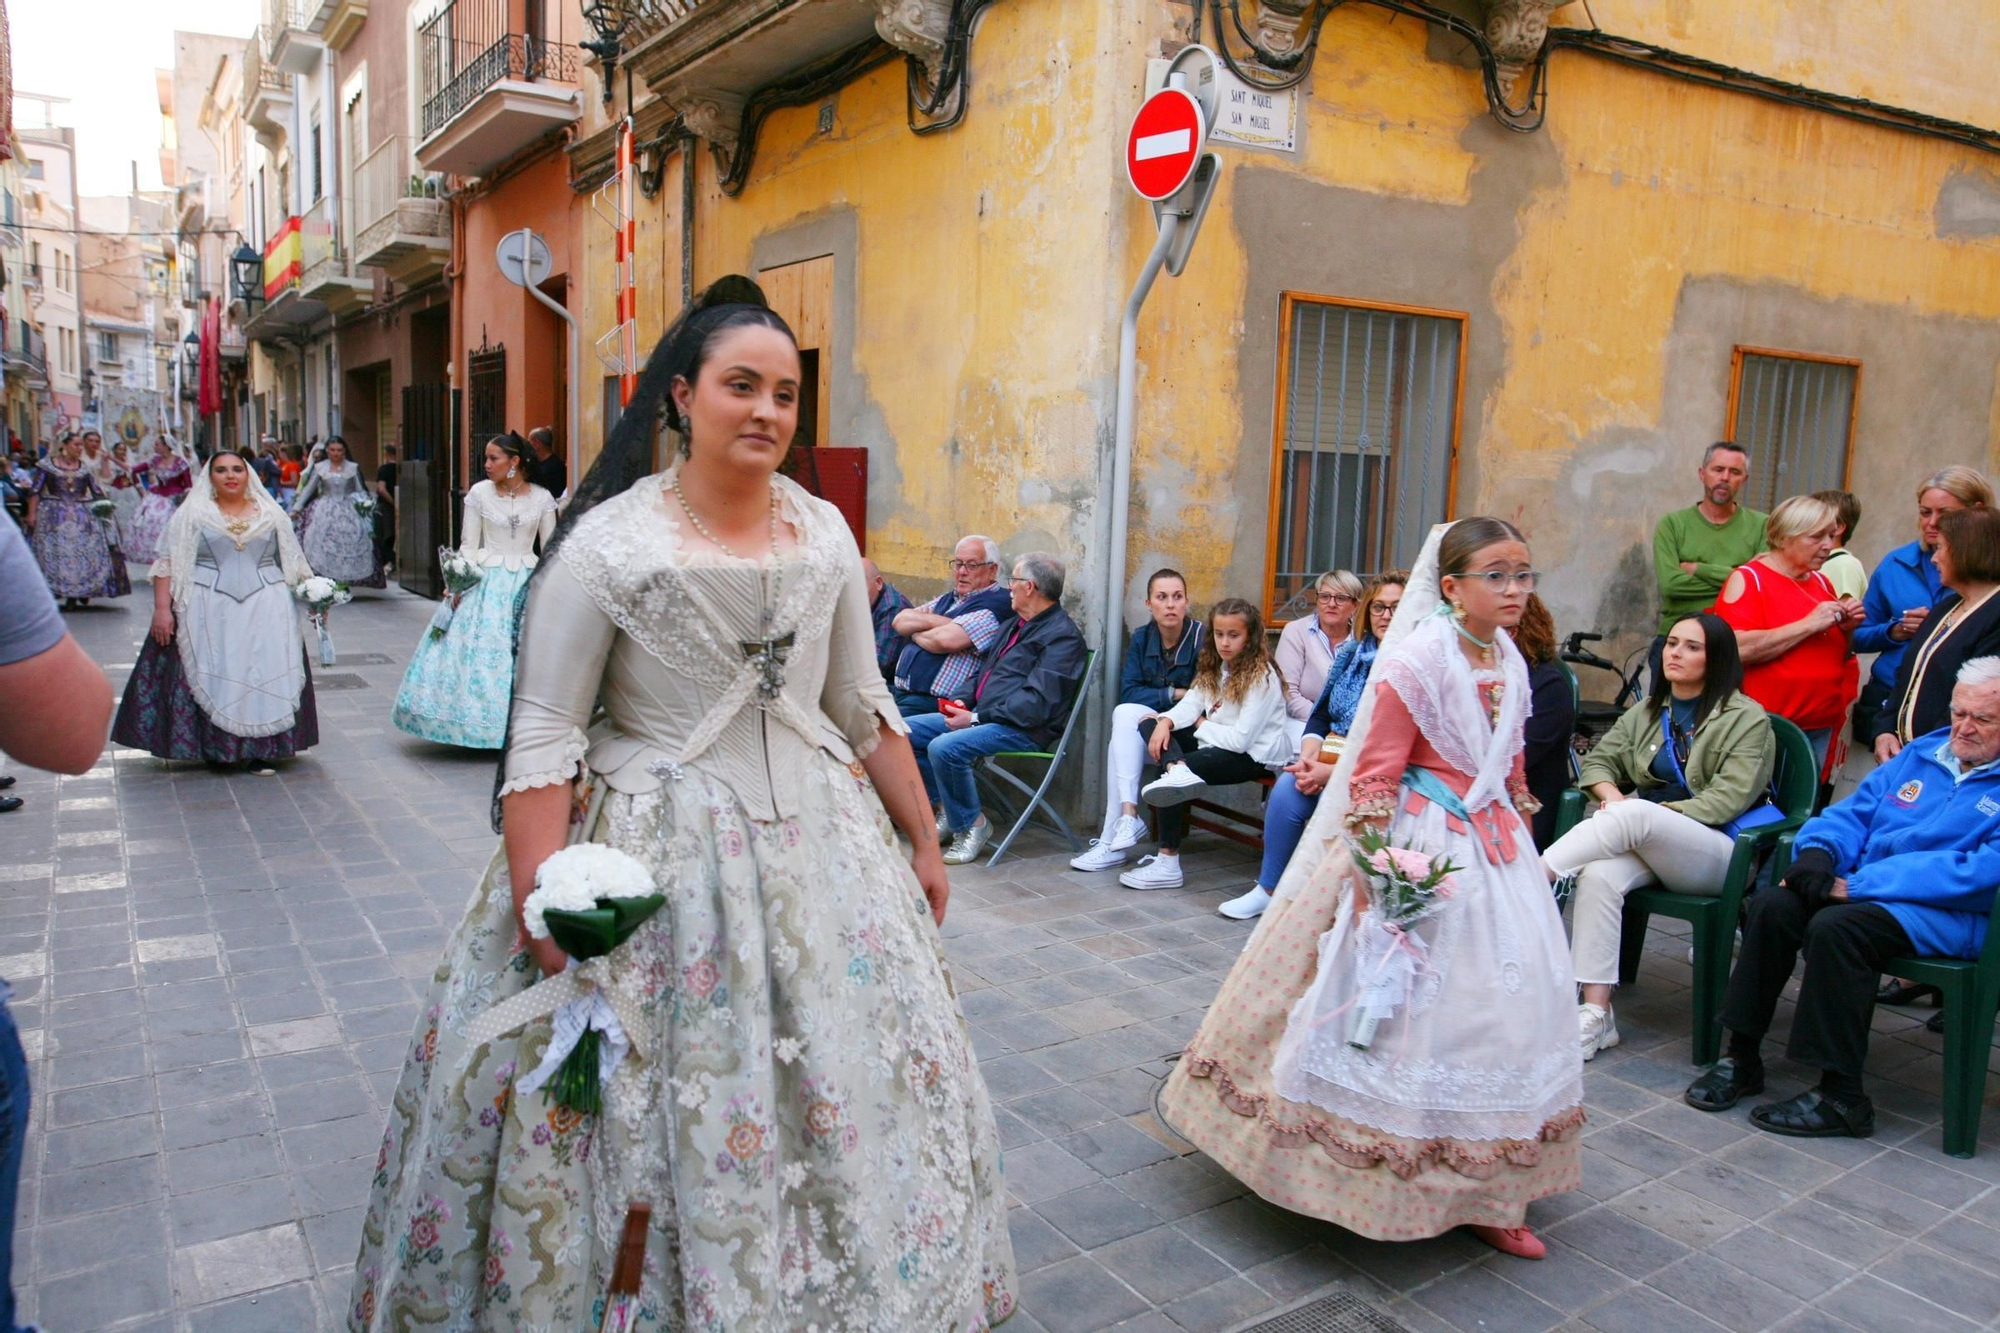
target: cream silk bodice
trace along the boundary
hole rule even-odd
[[[501,495],[490,480],[481,480],[468,491],[465,498],[460,551],[481,566],[504,566],[511,570],[534,567],[537,562],[534,552],[538,541],[544,546],[553,532],[557,515],[556,502],[544,488],[531,485],[512,497]]]
[[[785,781],[822,749],[844,764],[868,754],[885,722],[900,734],[907,730],[878,672],[867,591],[856,544],[838,510],[782,477],[774,479],[782,515],[799,540],[772,568],[682,548],[680,515],[664,495],[666,476],[649,477],[585,515],[534,580],[523,621],[503,793],[570,781],[584,762],[614,790],[633,794],[653,790],[684,768],[698,768],[725,781],[755,820],[797,816],[800,784]],[[781,667],[760,670],[758,648],[787,638]],[[768,632],[761,621],[774,582],[778,593]]]

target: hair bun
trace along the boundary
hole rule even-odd
[[[701,292],[694,303],[694,311],[700,311],[721,305],[738,304],[769,308],[767,299],[761,287],[753,280],[743,275],[731,274],[718,279]]]

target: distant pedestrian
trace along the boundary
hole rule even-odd
[[[1745,447],[1726,441],[1707,446],[1697,473],[1703,496],[1695,505],[1666,514],[1657,524],[1654,537],[1654,558],[1660,605],[1657,633],[1649,654],[1650,676],[1657,681],[1661,672],[1661,654],[1666,634],[1680,620],[1712,610],[1730,574],[1765,550],[1765,514],[1738,504],[1738,497],[1747,480],[1751,457]]]
[[[554,431],[548,426],[539,426],[530,430],[527,437],[533,452],[527,475],[529,481],[538,486],[560,501],[566,494],[568,487],[566,462],[556,450]]]
[[[364,517],[354,502],[370,493],[358,466],[350,459],[344,439],[335,435],[326,442],[326,458],[309,468],[296,498],[296,526],[300,541],[315,572],[353,587],[384,588],[387,582],[376,553],[372,514]]]
[[[382,461],[378,466],[372,488],[377,500],[377,511],[374,517],[375,546],[377,561],[386,571],[394,565],[397,530],[397,490],[399,478],[398,447],[394,442],[384,442],[381,447]]]

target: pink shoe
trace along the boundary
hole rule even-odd
[[[1472,1224],[1467,1230],[1497,1250],[1523,1259],[1540,1260],[1546,1257],[1546,1245],[1527,1227],[1507,1228]]]

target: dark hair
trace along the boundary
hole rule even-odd
[[[1843,546],[1852,541],[1862,516],[1862,508],[1857,498],[1847,490],[1829,489],[1814,492],[1812,497],[1832,506],[1836,511],[1841,529],[1841,542]]]
[[[207,461],[211,466],[217,458],[228,456],[236,458],[248,467],[252,464],[250,456],[243,451],[233,447],[221,447],[211,452]]]
[[[1187,580],[1184,574],[1176,569],[1169,567],[1161,567],[1150,574],[1145,585],[1147,598],[1149,598],[1157,582],[1163,579],[1173,579],[1182,582],[1184,593],[1187,589]]]
[[[1265,641],[1264,624],[1260,610],[1254,603],[1240,598],[1224,598],[1213,606],[1207,618],[1210,633],[1205,636],[1197,656],[1197,665],[1191,688],[1205,690],[1213,698],[1241,705],[1253,685],[1260,682],[1266,669],[1278,679],[1282,690],[1283,676]],[[1247,631],[1245,647],[1225,678],[1222,660],[1214,633],[1215,620],[1224,616],[1242,619]]]
[[[591,467],[573,488],[569,506],[545,546],[536,569],[515,597],[512,639],[518,653],[520,626],[534,582],[555,563],[550,559],[583,516],[599,504],[622,493],[654,471],[656,436],[662,420],[685,439],[687,428],[670,394],[675,380],[684,378],[692,385],[723,332],[736,327],[758,326],[774,328],[797,344],[789,326],[770,308],[761,288],[747,276],[728,275],[711,284],[686,307],[657,342],[638,375],[635,390]],[[512,707],[495,774],[490,809],[493,830],[502,833],[500,789],[504,782],[513,711]]]
[[[499,447],[507,455],[525,468],[530,460],[530,451],[526,440],[512,430],[505,433],[492,436],[486,443],[486,447]]]
[[[528,433],[528,439],[538,445],[553,448],[554,442],[554,434],[552,428],[548,426],[538,426],[531,429]]]
[[[1743,456],[1747,468],[1751,457],[1749,449],[1745,446],[1732,441],[1716,441],[1706,447],[1701,460],[1703,467],[1711,462],[1715,453],[1724,451],[1735,452]]]
[[[1537,594],[1530,593],[1525,603],[1522,616],[1512,631],[1517,646],[1530,666],[1539,666],[1555,660],[1557,655],[1557,633],[1552,614]]]
[[[320,442],[324,449],[328,449],[337,444],[343,449],[343,453],[351,457],[352,451],[343,436],[337,435],[329,435],[325,440]]]
[[[1955,578],[1960,582],[2000,583],[2000,511],[1982,508],[1947,511],[1938,517],[1939,534],[1949,546],[1949,558]]]
[[[1503,520],[1488,516],[1476,516],[1454,522],[1440,541],[1438,578],[1466,573],[1472,559],[1479,551],[1501,542],[1514,541],[1526,544],[1526,539],[1515,526]]]
[[[1720,706],[1741,689],[1744,673],[1735,632],[1728,622],[1711,612],[1678,618],[1675,625],[1692,621],[1702,626],[1705,643],[1705,673],[1702,691],[1696,702],[1695,724],[1697,728]],[[1663,670],[1656,674],[1647,704],[1655,724],[1667,706],[1672,686]]]

